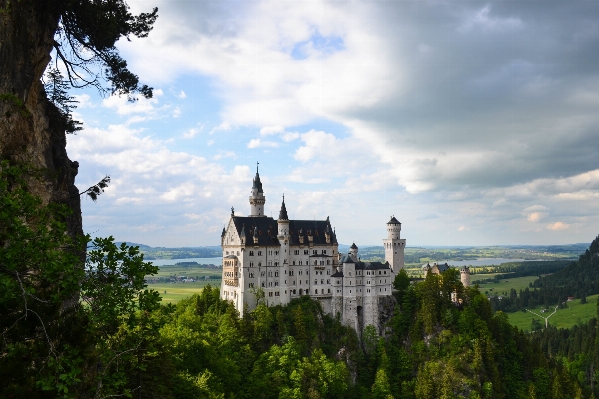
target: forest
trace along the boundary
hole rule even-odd
[[[510,311],[511,312],[539,305],[546,307],[553,306],[563,306],[569,297],[586,300],[586,296],[599,294],[599,259],[597,255],[599,248],[599,237],[597,237],[576,262],[568,262],[565,267],[559,262],[555,262],[555,272],[541,277],[531,283],[531,287],[518,291],[512,289],[509,296],[500,298],[496,295],[490,299],[494,310]],[[524,275],[528,272],[535,272],[534,265],[531,265],[530,270],[525,269],[518,275]],[[546,271],[554,271],[554,269],[550,268]]]
[[[158,271],[136,246],[83,234],[80,199],[85,194],[95,201],[110,181],[109,176],[82,192],[74,184],[79,165],[66,155],[66,135],[81,130],[71,113],[74,101],[67,91],[74,87],[94,87],[103,95],[122,95],[134,102],[140,96],[151,99],[153,90],[130,71],[115,45],[119,39],[145,38],[159,14],[157,8],[133,16],[124,0],[0,0],[0,273],[0,398],[9,398],[265,398],[424,398],[592,398],[597,394],[596,320],[570,330],[547,329],[529,336],[510,325],[504,312],[493,312],[492,303],[476,288],[463,288],[457,270],[449,270],[441,277],[429,273],[423,281],[413,282],[402,272],[394,282],[396,307],[382,337],[368,325],[361,333],[346,327],[306,296],[284,306],[268,307],[257,290],[258,307],[240,315],[231,304],[219,298],[219,289],[210,286],[175,305],[162,305],[159,292],[147,288],[145,277]],[[579,261],[535,285],[536,301],[553,301],[566,293],[565,286],[581,295],[597,292],[597,239]],[[41,79],[47,70],[50,80],[44,84]]]
[[[396,307],[382,338],[370,325],[359,333],[341,324],[339,320],[324,313],[318,303],[305,296],[284,306],[266,307],[262,293],[257,290],[258,307],[240,316],[231,303],[220,299],[218,288],[208,286],[200,293],[173,305],[161,305],[158,293],[146,287],[144,275],[157,273],[157,268],[144,260],[138,248],[115,244],[112,238],[91,240],[89,236],[76,240],[65,234],[67,225],[55,216],[68,218],[69,208],[43,204],[28,192],[22,169],[3,163],[0,183],[0,239],[4,244],[0,250],[2,262],[0,309],[3,340],[0,367],[0,397],[15,398],[28,397],[95,398],[119,395],[142,398],[504,398],[592,398],[595,376],[581,359],[590,350],[587,345],[572,346],[571,350],[561,343],[545,354],[542,339],[533,339],[509,324],[505,313],[493,311],[490,301],[476,288],[463,288],[458,270],[452,268],[440,276],[429,273],[423,281],[412,283],[404,271],[394,281]],[[595,262],[597,250],[596,240],[580,259]],[[82,253],[85,257],[85,267],[79,267]]]

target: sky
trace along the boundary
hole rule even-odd
[[[96,203],[82,199],[84,230],[93,236],[113,236],[118,240],[168,247],[220,245],[220,234],[234,207],[235,215],[248,215],[251,183],[258,161],[268,215],[277,218],[283,195],[291,219],[324,219],[329,216],[341,244],[381,245],[391,214],[399,219],[408,246],[542,245],[591,242],[599,232],[599,1],[456,1],[232,1],[128,0],[133,14],[159,7],[159,18],[148,38],[119,41],[117,45],[132,71],[155,90],[153,99],[128,103],[125,97],[103,97],[91,88],[72,92],[79,102],[75,117],[84,122],[84,130],[68,137],[68,155],[81,163],[76,183],[81,191],[110,174],[112,182]]]

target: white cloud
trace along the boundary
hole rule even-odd
[[[266,126],[261,128],[260,131],[260,135],[263,136],[271,135],[285,132],[285,128],[283,126],[279,125],[274,125],[276,126]]]
[[[188,96],[186,94],[182,89],[178,95],[177,93],[177,97],[180,99],[184,99]]]
[[[236,157],[236,153],[232,151],[220,151],[219,153],[213,156],[214,161],[215,160],[219,160],[225,158],[234,158]]]
[[[571,226],[567,224],[559,221],[548,225],[547,224],[547,229],[556,231],[559,230],[564,230],[569,228]]]
[[[179,107],[176,107],[173,111],[173,118],[179,118],[181,116],[182,112]]]
[[[183,134],[183,138],[187,139],[191,139],[195,137],[201,130],[202,129],[198,129],[192,128],[188,130]]]
[[[212,129],[211,130],[209,133],[211,135],[219,131],[226,131],[231,130],[231,124],[227,121],[223,121],[222,123]]]
[[[262,147],[263,148],[276,148],[280,146],[277,142],[261,140],[262,139],[252,139],[247,143],[247,148],[251,149],[256,148]]]

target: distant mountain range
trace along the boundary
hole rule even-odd
[[[536,246],[532,245],[521,245],[473,246],[459,246],[452,247],[430,246],[406,247],[406,263],[418,263],[422,257],[432,260],[454,259],[458,260],[483,258],[487,257],[537,259],[555,259],[556,256],[560,258],[577,258],[580,253],[586,250],[589,244],[567,244],[561,245]],[[147,260],[166,259],[178,259],[201,258],[222,257],[222,251],[220,246],[176,247],[172,248],[166,247],[154,247],[140,243],[127,242],[128,245],[138,246]],[[379,260],[384,258],[384,250],[383,246],[363,245],[360,249],[360,254],[363,260]],[[349,253],[350,245],[339,244],[338,249],[341,254]],[[121,241],[116,243],[120,245]]]
[[[162,247],[152,247],[144,244],[129,242],[125,242],[131,246],[138,246],[141,252],[143,253],[146,260],[167,259],[179,259],[202,258],[222,257],[222,251],[220,246],[181,247],[174,248]],[[120,245],[120,241],[115,244]]]

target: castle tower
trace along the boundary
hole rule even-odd
[[[252,194],[249,198],[251,209],[250,216],[255,217],[264,217],[264,210],[265,198],[262,187],[258,170],[258,163],[257,165],[256,175],[253,180]]]
[[[350,248],[350,249],[349,253],[352,258],[354,262],[358,262],[358,248],[354,242]]]
[[[354,328],[354,330],[359,331],[358,318],[358,306],[357,299],[355,271],[355,264],[351,254],[342,258],[341,262],[343,265],[343,309],[341,322],[346,325]]]
[[[470,273],[469,268],[468,266],[464,266],[464,267],[460,269],[460,273],[461,281],[464,287],[469,287],[470,285]]]
[[[284,200],[284,194],[278,220],[277,219],[278,233],[277,237],[280,244],[279,258],[278,263],[280,267],[279,272],[281,277],[290,275],[289,271],[290,245],[290,224]],[[284,289],[280,291],[281,303],[288,303],[290,299],[290,291]],[[282,280],[286,283],[288,281]]]
[[[393,215],[387,225],[388,238],[383,240],[385,251],[385,259],[391,266],[392,273],[398,273],[404,266],[404,252],[406,240],[400,238],[401,224]]]

